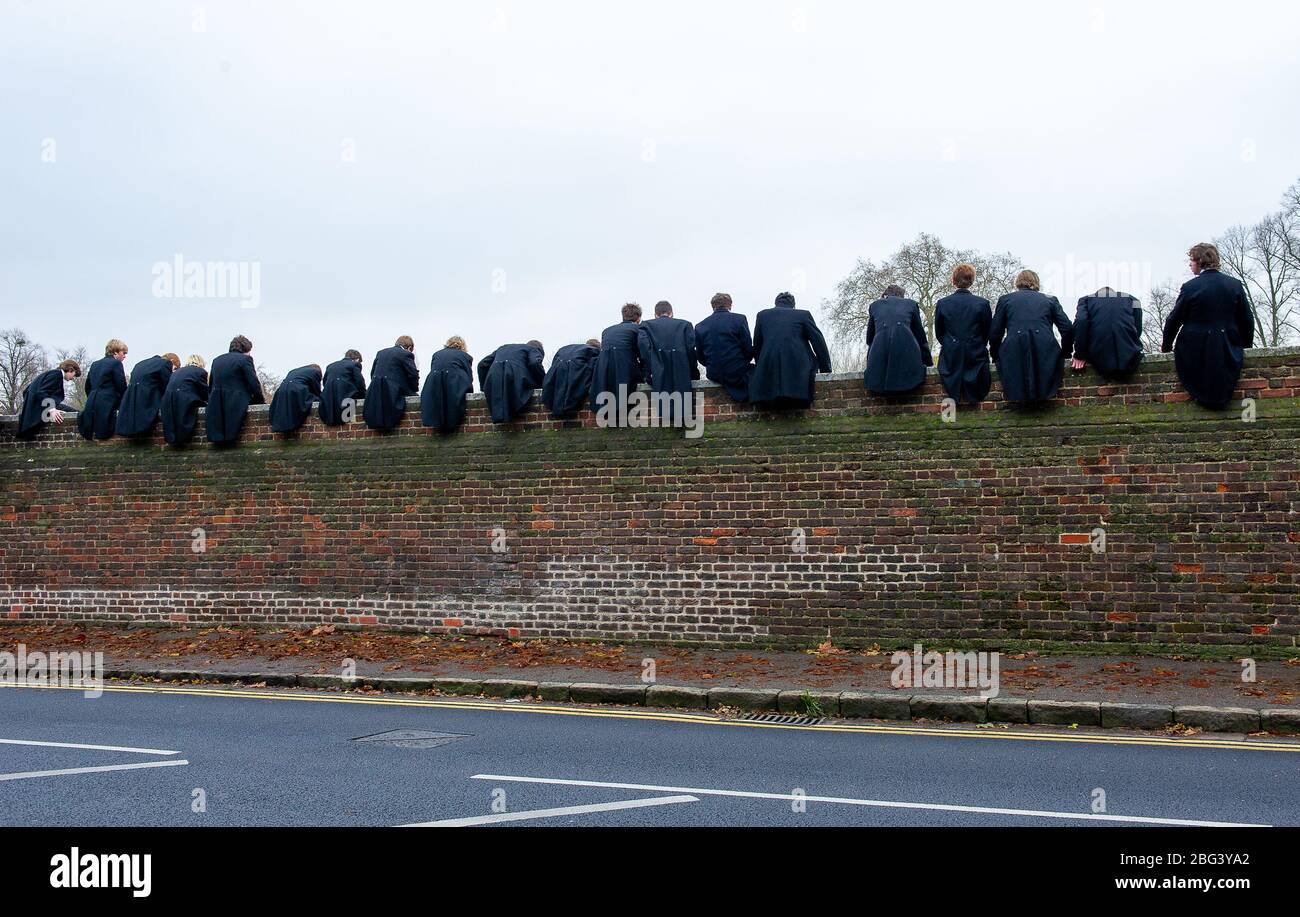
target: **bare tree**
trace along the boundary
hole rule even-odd
[[[1283,256],[1292,269],[1300,272],[1300,181],[1296,181],[1284,194],[1282,202],[1282,210],[1277,214],[1278,228],[1281,235],[1279,241]]]
[[[1222,264],[1227,267],[1229,273],[1241,280],[1246,287],[1247,297],[1254,312],[1254,304],[1250,287],[1246,280],[1250,270],[1250,229],[1242,224],[1231,227],[1214,241],[1219,250]]]
[[[64,401],[79,411],[84,407],[86,398],[85,388],[87,372],[90,362],[87,349],[83,344],[71,349],[55,349],[54,366],[66,359],[75,360],[83,372],[73,380],[72,386],[65,386],[65,396]]]
[[[266,400],[269,402],[278,388],[282,381],[281,377],[272,373],[262,364],[257,364],[256,369],[257,376],[262,386]]]
[[[853,336],[833,335],[827,343],[831,358],[831,364],[835,372],[860,372],[865,369],[867,348],[865,341],[865,335]]]
[[[860,258],[852,271],[837,285],[834,297],[822,302],[822,312],[833,337],[832,345],[836,367],[866,361],[863,346],[868,320],[868,308],[892,282],[901,285],[909,296],[917,301],[927,328],[932,332],[935,304],[942,297],[952,292],[951,273],[956,264],[969,261],[976,269],[976,281],[971,290],[993,302],[1002,294],[1010,291],[1021,262],[1011,253],[985,253],[947,248],[935,235],[923,233],[901,247],[882,263]]]
[[[1024,266],[1023,261],[1009,252],[997,253],[972,252],[957,252],[956,264],[964,261],[972,264],[976,270],[976,279],[971,288],[974,293],[987,299],[994,305],[1001,296],[1014,290],[1015,277]]]
[[[1283,200],[1283,208],[1292,211],[1300,211],[1300,180],[1298,180],[1284,193]]]
[[[0,332],[0,413],[16,414],[21,406],[23,389],[44,369],[46,362],[44,349],[28,337],[21,329],[11,328]]]
[[[1258,282],[1262,294],[1259,298],[1264,306],[1263,315],[1256,313],[1257,324],[1263,324],[1267,346],[1280,346],[1290,343],[1300,335],[1300,266],[1294,259],[1294,227],[1289,225],[1285,211],[1268,216],[1255,227],[1254,238],[1257,262],[1259,267]]]
[[[1233,226],[1216,240],[1224,265],[1243,283],[1254,318],[1257,344],[1270,347],[1287,345],[1300,334],[1300,265],[1293,260],[1294,228],[1288,224],[1286,211],[1269,215],[1253,226]]]
[[[1142,338],[1144,351],[1154,353],[1160,352],[1163,339],[1163,327],[1176,302],[1178,291],[1172,280],[1166,280],[1151,288],[1146,302],[1142,304],[1143,310],[1143,325]]]
[[[861,343],[864,339],[868,322],[868,305],[880,297],[890,281],[887,269],[861,257],[848,275],[837,284],[833,298],[822,302],[821,309],[832,338],[832,347],[841,354],[847,359],[861,349]],[[836,359],[832,364],[838,367],[840,363]]]

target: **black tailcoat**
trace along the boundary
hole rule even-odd
[[[756,318],[754,337],[755,367],[750,377],[749,394],[751,401],[770,407],[809,407],[814,400],[814,382],[817,372],[831,373],[830,355],[823,336],[810,312],[790,306],[777,306],[761,311]]]
[[[1136,370],[1142,359],[1142,312],[1135,297],[1124,293],[1114,292],[1109,294],[1086,296],[1079,299],[1074,324],[1074,356],[1093,366],[1103,378],[1114,379],[1126,377]]]
[[[733,399],[743,403],[749,401],[749,379],[753,369],[752,363],[754,350],[748,322],[746,316],[721,308],[705,319],[695,327],[698,362],[706,367],[706,377],[724,387]]]
[[[421,418],[423,426],[435,428],[444,433],[453,432],[462,425],[466,412],[466,395],[473,390],[473,360],[469,354],[457,348],[445,348],[435,353],[432,359],[430,370],[421,393]]]
[[[1213,407],[1222,407],[1232,398],[1244,363],[1244,349],[1253,347],[1254,325],[1252,312],[1241,281],[1215,270],[1205,270],[1182,286],[1177,301],[1164,326],[1162,352],[1174,351],[1176,370],[1183,385],[1196,402]]]
[[[42,373],[33,380],[24,391],[22,408],[19,417],[18,436],[24,439],[33,439],[45,425],[44,414],[48,406],[69,412],[73,409],[63,402],[65,390],[63,370],[56,368]]]
[[[87,373],[85,390],[86,396],[85,403],[78,416],[78,426],[82,436],[87,439],[108,439],[113,435],[117,411],[127,387],[127,382],[123,362],[112,356],[106,356],[93,363]]]
[[[626,395],[630,395],[645,379],[638,343],[638,323],[625,321],[605,329],[602,334],[600,352],[597,359],[591,387],[591,410],[599,411],[598,396],[605,391],[615,398],[619,396],[620,386],[624,386]]]
[[[990,334],[990,352],[998,367],[1004,395],[1008,401],[1030,403],[1049,400],[1057,395],[1063,376],[1063,359],[1071,354],[1073,343],[1073,328],[1056,297],[1026,288],[1002,296],[998,301]],[[1052,330],[1055,325],[1062,339],[1059,345]]]
[[[864,386],[873,393],[888,395],[912,391],[925,381],[925,368],[933,363],[926,331],[916,301],[896,296],[888,296],[870,304],[867,332],[868,355],[864,376]]]
[[[326,426],[339,426],[343,424],[344,401],[352,398],[354,402],[366,398],[366,383],[360,366],[356,361],[345,358],[327,365],[317,414]]]
[[[157,422],[162,398],[173,370],[172,362],[160,356],[153,356],[137,363],[131,373],[129,383],[120,405],[116,422],[116,434],[128,437],[142,436],[151,432]]]
[[[296,431],[303,425],[310,414],[313,403],[321,397],[321,371],[313,366],[303,366],[290,371],[277,389],[272,399],[269,412],[272,432],[285,433]]]
[[[668,316],[663,316],[640,323],[638,331],[638,346],[641,360],[647,371],[647,380],[653,392],[681,394],[682,404],[692,394],[692,381],[700,377],[696,357],[696,338],[693,325],[688,321]],[[675,410],[670,410],[666,416],[669,420],[676,418]]]
[[[210,390],[206,414],[206,437],[213,444],[230,444],[237,441],[246,417],[248,407],[252,404],[265,404],[265,396],[252,357],[248,354],[231,351],[216,358],[212,362]]]
[[[988,342],[992,321],[992,310],[989,301],[962,288],[939,300],[935,309],[935,335],[941,346],[938,371],[946,392],[957,402],[979,403],[985,399],[991,387],[991,373],[988,349]]]
[[[395,345],[378,352],[374,359],[370,376],[370,388],[363,406],[363,416],[367,425],[373,429],[386,430],[397,426],[404,415],[407,397],[419,393],[419,374],[413,352]]]
[[[504,423],[513,419],[531,403],[536,389],[542,385],[545,376],[542,353],[528,344],[510,344],[502,346],[479,362],[478,369],[480,387],[486,399],[492,421],[496,423]]]
[[[585,344],[572,344],[561,347],[556,353],[543,381],[543,402],[553,416],[558,418],[571,417],[584,407],[589,398],[591,386],[600,352],[598,347]]]
[[[179,445],[188,442],[193,435],[196,424],[198,409],[207,403],[209,394],[208,377],[206,370],[198,366],[190,365],[181,368],[172,373],[162,400],[161,415],[164,439],[168,444]]]

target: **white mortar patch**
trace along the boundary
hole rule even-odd
[[[524,599],[493,599],[487,591],[493,584],[471,584],[466,594],[421,598],[393,595],[351,597],[305,594],[279,590],[175,590],[160,586],[144,590],[16,589],[0,591],[0,603],[23,609],[34,620],[142,620],[164,622],[173,614],[185,614],[187,623],[231,623],[314,624],[333,619],[376,616],[382,625],[454,630],[518,630],[521,636],[582,637],[740,642],[769,634],[767,627],[755,622],[776,604],[793,599],[814,599],[847,589],[879,597],[938,578],[941,568],[918,553],[885,546],[865,552],[792,554],[773,560],[720,557],[682,566],[618,555],[586,555],[546,561]],[[526,588],[530,584],[522,578],[510,588]]]

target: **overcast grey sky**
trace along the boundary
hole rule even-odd
[[[549,352],[612,324],[623,301],[672,300],[680,318],[703,319],[714,291],[727,290],[750,317],[786,288],[814,309],[860,256],[880,259],[923,230],[959,247],[1012,251],[1057,284],[1069,312],[1094,266],[1137,264],[1135,281],[1184,280],[1187,245],[1266,214],[1299,173],[1300,4],[1273,2],[669,2],[186,2],[0,0],[0,327],[19,325],[48,347],[85,344],[96,357],[109,336],[127,339],[133,361],[164,350],[216,356],[237,332],[253,338],[255,359],[277,373],[358,347],[367,357],[402,333],[414,335],[420,367],[452,332],[465,336],[476,359],[500,344],[540,337]],[[259,300],[155,297],[155,264],[236,260],[258,268]]]

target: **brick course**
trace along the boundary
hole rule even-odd
[[[550,421],[538,407],[501,429],[488,422],[481,396],[471,396],[466,426],[452,437],[423,430],[415,406],[393,434],[309,424],[289,437],[269,433],[265,407],[251,410],[240,447],[215,450],[202,439],[181,450],[150,442],[84,443],[70,421],[27,444],[14,440],[12,420],[0,421],[0,605],[8,621],[92,620],[309,625],[318,623],[531,637],[587,637],[716,643],[909,645],[915,640],[983,644],[1023,641],[1104,645],[1295,647],[1299,626],[1296,569],[1300,548],[1300,350],[1250,351],[1240,393],[1256,399],[1256,422],[1243,422],[1239,408],[1214,413],[1186,401],[1167,358],[1150,358],[1132,382],[1104,385],[1093,373],[1069,374],[1059,400],[1040,410],[1015,409],[993,399],[942,422],[943,393],[933,373],[918,393],[890,402],[867,394],[858,375],[821,377],[813,410],[776,415],[733,404],[723,391],[704,382],[705,435],[692,440],[671,429],[597,429],[589,412],[570,422]]]

